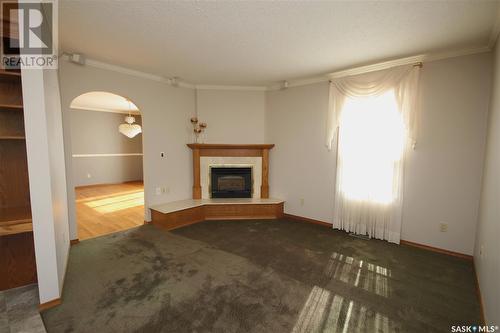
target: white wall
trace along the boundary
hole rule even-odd
[[[404,199],[402,239],[467,254],[473,254],[475,228],[478,215],[479,200],[483,163],[488,104],[491,87],[491,53],[481,54],[426,63],[422,69],[421,84],[421,105],[420,132],[417,147],[408,157]],[[439,224],[442,220],[449,225],[446,233],[439,232]]]
[[[486,153],[481,196],[480,211],[474,255],[474,259],[483,301],[486,320],[489,325],[500,323],[500,254],[500,211],[499,207],[500,193],[500,45],[497,41],[494,59],[494,78],[492,96],[489,112]]]
[[[472,254],[481,178],[491,69],[491,53],[480,54],[425,63],[421,74],[421,121],[419,142],[416,150],[408,155],[404,199],[402,239],[467,254]],[[328,152],[324,146],[328,100],[328,83],[320,83],[267,93],[267,111],[266,137],[268,142],[277,144],[271,152],[270,169],[270,190],[272,196],[286,199],[285,212],[332,223],[336,159],[335,152]],[[440,233],[438,224],[442,221],[448,223],[448,232]],[[300,199],[304,199],[303,206]]]
[[[265,91],[215,90],[197,90],[197,100],[198,116],[199,120],[208,124],[206,131],[203,138],[203,143],[264,143],[265,123]]]
[[[328,82],[291,88],[284,90],[267,92],[266,142],[276,144],[270,152],[270,172],[269,176],[270,196],[286,200],[285,205],[285,213],[331,222],[333,214],[333,207],[336,160],[335,154],[328,152],[324,144],[325,140],[328,99]],[[300,199],[304,199],[303,206]]]
[[[73,156],[73,180],[75,186],[119,183],[143,179],[142,156],[138,155],[118,156],[103,155],[99,156],[85,156],[95,154],[113,154],[142,153],[142,133],[133,138],[129,138],[118,132],[118,126],[124,122],[125,114],[84,110],[72,108],[70,117],[71,149]],[[137,124],[142,124],[142,118],[138,115],[134,115]]]
[[[23,96],[30,191],[39,293],[41,303],[60,298],[69,250],[69,234],[67,201],[62,124],[59,88],[56,70],[48,70],[22,69]]]
[[[145,218],[149,220],[149,211],[147,207],[154,204],[184,199],[191,197],[192,181],[191,151],[186,145],[191,139],[191,129],[189,119],[194,113],[195,107],[195,101],[194,90],[173,87],[161,82],[146,79],[105,69],[77,65],[61,59],[59,72],[61,85],[65,145],[69,148],[71,144],[70,127],[71,112],[69,105],[73,99],[83,93],[94,91],[106,91],[130,98],[137,105],[141,112],[143,124],[143,161],[145,192]],[[77,237],[74,207],[74,186],[72,178],[67,176],[68,188],[68,200],[70,208],[71,230],[72,239]],[[71,152],[68,148],[65,152],[67,171],[73,170]],[[169,193],[155,195],[155,187],[169,187]],[[166,154],[165,158],[160,157],[161,152]]]

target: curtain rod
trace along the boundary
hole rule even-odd
[[[329,82],[332,82],[332,79],[337,78],[355,75],[358,75],[376,71],[387,69],[395,67],[413,64],[413,67],[417,67],[422,68],[424,63],[421,61],[414,61],[405,63],[403,62],[406,59],[401,59],[402,61],[397,61],[395,62],[391,61],[383,63],[376,64],[358,67],[331,73],[327,76],[330,76]]]

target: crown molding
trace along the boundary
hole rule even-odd
[[[222,90],[243,91],[264,91],[268,90],[268,87],[264,86],[247,86],[227,85],[196,85],[195,88],[201,90]]]
[[[182,81],[180,81],[174,85],[171,78],[167,78],[162,76],[136,70],[121,66],[119,66],[89,58],[85,58],[84,64],[81,66],[88,66],[101,69],[112,71],[123,74],[154,81],[159,82],[173,86],[194,89],[196,85]],[[68,62],[72,63],[68,54],[64,52],[60,58]]]
[[[500,33],[500,3],[499,6],[497,23],[492,31],[489,45],[480,47],[454,50],[435,53],[429,53],[386,61],[373,64],[345,69],[312,77],[297,79],[288,81],[288,87],[295,87],[324,82],[337,78],[365,73],[418,62],[429,62],[456,57],[490,52],[495,44],[497,38]],[[85,65],[97,68],[113,71],[120,73],[163,83],[174,86],[191,89],[208,90],[250,91],[274,91],[284,89],[282,83],[276,83],[265,86],[218,85],[200,84],[195,84],[184,81],[179,81],[173,85],[173,79],[132,69],[103,62],[92,59],[86,58]],[[71,62],[68,54],[62,54],[61,59]]]
[[[353,75],[356,75],[369,72],[386,69],[393,67],[412,64],[419,62],[429,62],[463,56],[488,52],[491,50],[487,45],[482,47],[463,49],[434,53],[423,54],[391,60],[374,64],[334,72],[327,75],[329,79],[331,79]]]
[[[87,65],[91,67],[112,71],[141,78],[155,81],[174,86],[191,89],[210,90],[224,90],[247,91],[267,91],[267,86],[247,86],[225,85],[206,85],[202,84],[198,85],[183,81],[179,81],[174,84],[172,78],[168,78],[161,76],[128,68],[127,67],[119,66],[96,60],[87,58],[85,60],[84,66]],[[63,53],[60,59],[71,62],[70,58],[68,54]]]
[[[450,58],[490,52],[491,48],[487,45],[482,47],[472,48],[441,52],[424,54],[402,58],[395,59],[378,63],[357,67],[345,69],[314,77],[289,81],[289,87],[294,87],[318,83],[322,82],[326,82],[332,79],[348,76],[355,75],[386,69],[393,67],[411,64],[419,62],[429,62],[446,59]],[[283,89],[281,84],[277,84],[268,86],[268,90],[270,91]]]

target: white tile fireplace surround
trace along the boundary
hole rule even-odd
[[[210,199],[209,187],[210,177],[210,167],[252,167],[252,198],[261,198],[262,172],[262,157],[243,157],[245,156],[238,157],[228,156],[224,157],[202,156],[200,159],[200,173],[201,195],[201,199]]]
[[[253,189],[252,198],[269,198],[269,150],[273,148],[275,144],[203,144],[194,143],[186,145],[192,149],[193,163],[193,199],[209,199],[209,174],[211,166],[237,166],[239,167],[252,166],[252,171]]]

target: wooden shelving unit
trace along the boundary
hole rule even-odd
[[[4,104],[0,104],[0,110],[14,110],[23,111],[23,107],[22,105]]]
[[[0,67],[0,291],[36,282],[36,270],[33,239],[28,172],[23,109],[21,72],[17,70],[7,70]],[[16,29],[10,29],[11,35],[2,37],[2,42],[7,38],[15,38]],[[2,24],[12,24],[2,20]]]

